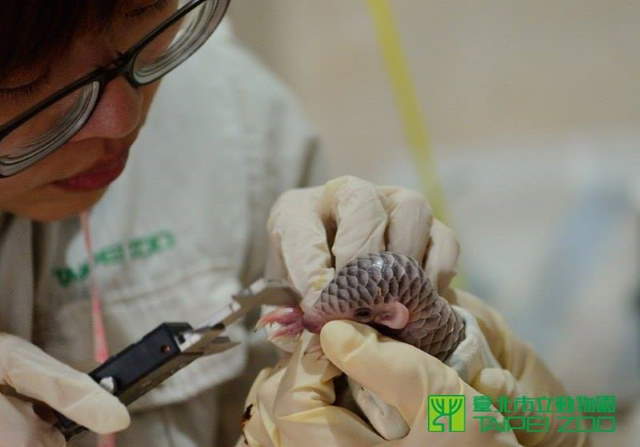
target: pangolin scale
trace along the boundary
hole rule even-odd
[[[337,319],[349,319],[370,324],[384,334],[412,345],[444,361],[448,358],[465,336],[464,321],[452,308],[446,300],[439,296],[423,269],[413,258],[391,252],[380,252],[359,257],[345,265],[325,288],[309,312],[305,312],[306,327],[313,327],[317,332],[325,322]],[[389,321],[397,321],[397,312],[405,313],[408,311],[401,328]]]

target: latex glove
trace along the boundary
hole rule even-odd
[[[325,325],[320,335],[322,348],[326,356],[318,355],[317,351],[305,352],[317,342],[318,336],[304,333],[300,344],[288,361],[283,360],[275,368],[263,370],[251,389],[246,403],[250,417],[244,427],[245,443],[251,447],[326,446],[358,447],[377,446],[519,446],[513,433],[488,431],[481,433],[472,418],[472,401],[479,393],[461,380],[453,370],[435,358],[410,345],[381,336],[371,327],[354,322],[334,321]],[[332,379],[340,375],[342,371],[398,409],[410,428],[409,434],[401,440],[387,441],[379,436],[355,414],[341,407],[332,406],[335,397]],[[464,394],[466,398],[466,431],[449,433],[429,432],[426,428],[426,399],[429,394]],[[492,414],[500,421],[503,417],[495,410]]]
[[[454,275],[458,252],[458,246],[450,230],[433,218],[430,206],[421,194],[403,188],[393,187],[379,187],[358,178],[348,176],[335,179],[320,187],[292,190],[283,194],[273,207],[268,223],[270,239],[269,256],[266,268],[266,277],[289,279],[304,297],[301,307],[312,304],[326,285],[335,276],[335,271],[358,256],[387,250],[411,256],[421,264],[434,284],[443,289],[447,286]],[[451,245],[440,244],[440,239],[455,242]]]
[[[565,396],[567,392],[529,345],[518,338],[509,328],[502,316],[481,300],[469,293],[456,289],[449,288],[439,293],[452,304],[462,307],[473,314],[491,349],[493,354],[502,368],[491,368],[483,370],[471,385],[478,386],[479,381],[484,394],[491,396],[506,396],[513,398],[521,396],[538,397]],[[526,446],[590,446],[587,433],[561,433],[557,430],[562,423],[557,413],[544,413],[551,418],[548,432],[529,432],[520,430],[516,432],[520,443]]]
[[[431,209],[423,196],[416,192],[396,187],[379,187],[355,177],[340,177],[320,187],[294,190],[284,193],[274,206],[268,224],[270,239],[270,253],[266,270],[267,277],[288,279],[304,296],[302,307],[315,301],[326,284],[333,278],[335,271],[357,256],[387,250],[411,256],[420,262],[440,294],[450,302],[467,309],[476,317],[494,355],[503,369],[493,368],[482,372],[482,380],[491,390],[486,394],[516,396],[551,396],[566,395],[566,391],[527,344],[515,337],[499,314],[470,294],[449,288],[450,282],[456,272],[459,245],[452,231],[432,216]],[[520,442],[526,445],[584,445],[586,434],[561,434],[554,430],[547,433],[529,433],[517,431]]]
[[[19,338],[5,334],[0,334],[0,384],[10,386],[22,395],[45,403],[70,419],[100,434],[111,433],[125,429],[130,424],[130,418],[126,408],[113,396],[104,390],[87,375],[74,370],[52,358],[35,346]],[[67,445],[61,433],[34,413],[33,404],[19,399],[0,394],[0,447],[61,447]]]

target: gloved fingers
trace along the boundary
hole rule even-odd
[[[447,404],[440,400],[440,407],[438,404],[439,396],[433,396],[437,399],[433,402],[429,402],[426,395],[420,399],[423,403],[413,422],[412,429],[407,436],[401,439],[377,444],[376,447],[400,447],[433,446],[448,447],[471,446],[506,447],[521,447],[513,432],[509,431],[501,432],[497,430],[491,431],[483,431],[479,429],[478,421],[474,419],[473,398],[480,395],[467,385],[463,383],[463,387],[458,394],[464,395],[464,399],[461,403],[464,408],[462,415],[464,422],[462,431],[440,432],[429,432],[427,425],[430,421],[436,425],[442,426],[443,431],[448,429],[441,425],[454,423],[450,418],[448,422],[442,417],[433,419],[429,417],[427,409],[433,412],[440,413],[441,409],[451,409],[451,405],[457,405],[456,401]],[[498,424],[504,424],[503,416],[493,409],[483,415],[493,416]],[[459,418],[455,423],[460,424]],[[431,430],[437,427],[432,426]]]
[[[243,432],[248,445],[251,446],[268,447],[281,445],[277,442],[279,436],[273,414],[276,393],[284,372],[284,368],[275,368],[271,370],[263,370],[254,383],[247,399],[244,416],[243,427]]]
[[[566,392],[563,385],[554,376],[529,344],[523,341],[509,330],[507,327],[504,332],[508,333],[509,341],[507,347],[510,353],[509,370],[517,380],[521,388],[528,390],[534,390],[541,395],[565,395]]]
[[[262,387],[267,379],[272,376],[274,372],[274,368],[263,368],[258,374],[254,380],[249,391],[245,400],[245,411],[249,405],[254,405],[257,401],[257,395],[259,391]]]
[[[321,353],[319,342],[319,336],[305,331],[302,335],[300,342],[291,357],[280,381],[275,398],[274,414],[279,417],[329,405],[335,401],[335,394],[332,380],[342,373]]]
[[[511,404],[516,399],[524,399],[530,397],[523,393],[516,380],[510,372],[504,369],[498,368],[487,368],[478,375],[473,382],[473,386],[481,393],[491,398],[497,408],[501,408],[500,399],[508,407],[502,408],[506,416],[517,417],[521,416],[530,417],[534,415],[534,410],[528,411],[526,403],[512,409]],[[540,444],[545,437],[549,436],[551,429],[557,432],[557,428],[550,428],[544,431],[540,430],[533,431],[523,430],[516,430],[514,431],[520,443],[525,446],[546,445],[545,443]],[[514,428],[519,427],[517,418],[511,423]],[[551,414],[541,415],[545,418]],[[543,419],[535,419],[539,423]],[[572,444],[556,444],[559,445],[574,445]]]
[[[370,426],[356,415],[345,409],[325,402],[329,393],[317,393],[317,387],[312,387],[316,391],[306,392],[303,383],[309,383],[305,373],[301,369],[291,368],[295,376],[302,375],[302,380],[293,380],[301,384],[294,387],[289,394],[285,392],[282,398],[271,396],[273,391],[272,384],[265,383],[265,388],[252,412],[253,416],[245,426],[244,432],[250,446],[266,447],[274,445],[278,447],[297,447],[303,445],[307,447],[324,447],[330,445],[359,446],[365,447],[375,445],[383,440]],[[273,382],[282,381],[283,373],[273,377]],[[321,394],[321,402],[316,401],[317,394]],[[292,376],[288,376],[286,383],[291,383]],[[269,402],[275,404],[270,407]]]
[[[288,278],[303,297],[302,305],[315,302],[322,289],[334,276],[331,253],[328,243],[329,234],[319,211],[319,203],[323,188],[315,188],[299,189],[288,191],[281,196],[273,207],[268,222],[268,229],[270,241],[265,276],[269,278]]]
[[[266,368],[261,371],[255,380],[247,397],[246,401],[245,410],[250,405],[257,405],[272,414],[274,409],[274,405],[281,382],[289,362],[288,357],[282,359],[272,368]]]
[[[303,310],[316,301],[321,291],[334,276],[335,272],[355,257],[385,250],[385,236],[388,220],[382,197],[374,185],[356,177],[346,176],[328,182],[324,187],[318,188],[293,190],[283,194],[273,208],[268,224],[270,239],[270,247],[266,273],[268,277],[288,277],[303,296]]]
[[[424,396],[428,394],[458,394],[462,392],[462,382],[454,371],[435,358],[410,345],[382,336],[369,326],[349,321],[336,320],[325,324],[321,332],[321,342],[323,351],[332,363],[361,385],[378,395],[384,402],[397,408],[407,423],[412,424],[423,403],[423,398],[416,399],[417,394]]]
[[[502,316],[480,299],[469,293],[459,289],[449,287],[439,293],[444,298],[451,304],[460,306],[470,312],[475,318],[494,356],[501,366],[509,370],[512,363],[511,352],[511,334]]]
[[[456,269],[459,253],[459,244],[453,231],[437,219],[433,218],[432,209],[423,195],[414,191],[395,187],[383,186],[378,188],[389,217],[387,233],[387,250],[411,256],[422,265],[432,283],[439,290],[445,289],[456,274]]]
[[[277,393],[288,363],[287,359],[281,359],[274,367],[261,370],[251,387],[245,403],[245,409],[243,417],[243,433],[246,444],[252,447],[281,447],[279,430],[275,422],[274,409]]]
[[[243,437],[247,444],[241,444],[253,447],[275,447],[280,445],[277,441],[279,436],[271,414],[270,409],[272,402],[263,402],[258,400],[249,405],[245,411],[245,415],[249,417],[243,424]]]
[[[389,186],[381,186],[377,189],[383,200],[383,204],[388,215],[387,240],[387,250],[412,257],[423,266],[433,219],[432,210],[424,196],[417,192],[407,189]]]
[[[516,335],[510,333],[508,346],[510,355],[511,365],[509,371],[517,382],[518,387],[520,391],[515,395],[516,397],[524,395],[545,398],[565,396],[567,393],[562,385],[548,369],[544,363],[527,343],[522,342]],[[566,422],[560,414],[555,413],[550,415],[549,424],[549,430],[545,433],[530,433],[522,430],[518,431],[518,438],[522,444],[527,446],[542,445],[551,445],[579,447],[589,445],[587,433],[583,432],[573,432],[569,430],[562,431],[561,426]],[[575,409],[574,415],[580,415],[579,410]],[[549,414],[542,414],[543,417]]]
[[[351,447],[355,446],[362,447],[370,447],[378,445],[384,441],[369,425],[353,413],[343,408],[334,406],[327,406],[285,416],[279,418],[277,424],[281,434],[279,447],[317,447],[334,446]]]
[[[424,268],[429,278],[438,291],[446,289],[457,272],[456,267],[460,250],[458,242],[453,231],[437,219],[434,219],[431,229],[431,233]]]
[[[426,265],[433,273],[433,281],[446,284],[455,273],[454,269],[457,253],[451,258],[450,240],[440,237],[453,235],[442,231],[430,240],[430,236],[433,219],[431,209],[422,194],[401,188],[387,187],[377,187],[371,183],[352,176],[345,176],[329,181],[324,187],[293,190],[282,195],[274,206],[268,222],[270,243],[266,273],[268,277],[289,278],[304,297],[302,304],[303,309],[314,303],[321,291],[334,276],[335,272],[356,257],[382,251],[386,249],[407,255]],[[432,254],[429,261],[424,261],[428,249]]]
[[[479,396],[478,392],[462,381],[453,370],[435,358],[410,345],[381,336],[371,327],[357,323],[342,321],[332,321],[324,326],[321,333],[322,346],[327,357],[349,376],[369,390],[375,393],[386,403],[396,408],[411,428],[409,434],[401,440],[389,442],[382,441],[375,445],[381,447],[397,446],[410,447],[421,445],[462,445],[519,446],[512,432],[483,432],[477,429],[473,416],[473,398]],[[464,395],[464,399],[459,402],[466,407],[463,413],[465,431],[447,433],[445,437],[440,433],[431,433],[426,429],[428,401],[427,396],[442,395]],[[488,414],[496,418],[497,423],[503,423],[503,418],[493,407]],[[440,411],[435,404],[434,411]],[[443,421],[435,421],[442,425]]]
[[[51,357],[34,345],[11,335],[0,334],[0,380],[12,387],[20,394],[43,402],[72,420],[98,433],[110,433],[122,430],[129,425],[130,419],[127,409],[118,399],[104,390],[87,375],[77,371]]]
[[[345,176],[333,180],[327,183],[324,188],[320,206],[321,214],[325,224],[337,228],[332,246],[332,251],[335,261],[334,265],[337,271],[356,257],[371,253],[383,251],[385,247],[385,235],[388,218],[380,196],[374,184],[352,176]]]
[[[559,427],[562,422],[557,418],[555,413],[549,412],[539,412],[539,408],[552,404],[551,400],[555,394],[540,393],[536,389],[526,392],[524,387],[516,379],[509,370],[498,368],[487,368],[480,373],[473,382],[473,387],[481,393],[491,398],[497,408],[501,409],[500,400],[509,403],[504,416],[533,418],[539,424],[546,420],[548,424],[547,429],[538,431],[520,430],[514,431],[520,443],[524,446],[548,445],[577,446],[587,445],[587,438],[585,433],[562,432]],[[514,408],[509,404],[517,400],[521,403]],[[516,421],[513,426],[518,427]]]
[[[566,394],[564,387],[553,375],[531,347],[526,343],[522,341],[511,331],[503,317],[497,312],[484,302],[471,294],[461,290],[449,288],[442,292],[442,296],[452,304],[457,304],[473,314],[494,355],[502,367],[510,372],[524,391],[549,396]]]
[[[495,402],[502,396],[509,398],[515,397],[523,394],[518,385],[517,381],[509,371],[501,368],[485,368],[474,378],[471,384],[478,392],[492,398]]]
[[[272,446],[282,447],[289,446],[323,447],[327,445],[361,446],[365,447],[380,442],[381,438],[372,431],[368,425],[354,414],[342,408],[332,406],[335,398],[332,380],[342,373],[324,357],[319,349],[318,336],[305,332],[298,347],[289,359],[285,368],[276,368],[272,371],[263,370],[258,377],[246,402],[252,406],[249,419],[246,423],[243,430],[249,446],[267,447]]]
[[[335,393],[332,380],[342,374],[321,352],[318,335],[305,332],[298,348],[294,353],[280,383],[275,401],[274,412],[277,427],[279,431],[282,447],[297,447],[301,446],[314,447],[323,447],[328,445],[359,446],[364,447],[374,445],[382,440],[367,424],[354,414],[343,408],[332,406],[335,400]]]
[[[50,424],[45,422],[37,416],[33,409],[33,404],[15,398],[0,396],[0,447],[64,447],[66,443],[64,438],[60,431],[55,428]]]
[[[498,396],[502,394],[513,397],[527,396],[532,397],[541,397],[564,396],[567,392],[529,345],[523,342],[510,330],[503,317],[480,299],[466,292],[457,289],[447,288],[442,295],[451,303],[461,306],[474,315],[494,355],[504,369],[497,368],[484,371],[472,384],[488,396]],[[520,442],[524,445],[556,445],[579,446],[588,445],[588,439],[585,433],[560,433],[556,426],[560,423],[553,415],[550,420],[550,427],[543,441],[538,440],[539,433],[527,433],[521,429],[517,431]]]

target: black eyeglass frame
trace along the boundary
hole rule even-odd
[[[120,53],[117,59],[107,66],[99,68],[71,83],[8,122],[0,126],[0,141],[30,119],[64,97],[73,93],[81,88],[96,82],[99,83],[99,89],[91,111],[86,116],[82,125],[64,141],[53,149],[38,151],[15,163],[21,164],[33,158],[33,161],[17,171],[7,175],[2,173],[2,166],[8,166],[0,160],[0,178],[10,177],[24,170],[53,153],[79,132],[90,119],[101,100],[107,85],[118,76],[123,75],[135,89],[157,81],[171,72],[191,57],[209,38],[215,31],[226,14],[231,0],[193,0],[190,4],[186,4],[159,25],[124,53]],[[214,14],[211,20],[211,25],[206,29],[212,29],[208,36],[198,43],[184,59],[160,75],[146,82],[140,82],[135,78],[134,69],[137,56],[145,49],[148,44],[174,24],[200,5],[210,1],[216,1]]]

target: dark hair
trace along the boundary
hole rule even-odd
[[[104,26],[111,18],[120,0],[1,0],[0,7],[0,79],[23,67],[28,67],[57,54],[68,45],[70,41],[77,33],[96,27]]]

